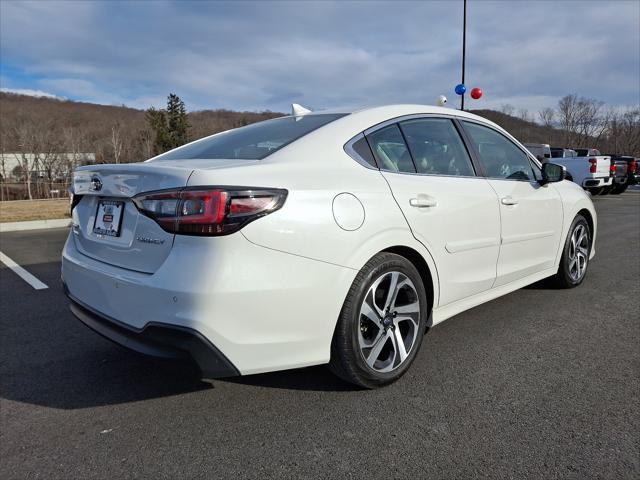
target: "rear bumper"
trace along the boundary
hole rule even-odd
[[[84,323],[105,336],[135,350],[163,356],[187,353],[206,371],[218,372],[185,345],[182,338],[176,340],[176,332],[188,332],[206,341],[209,356],[218,357],[216,350],[242,375],[327,363],[330,357],[331,338],[346,294],[358,271],[266,248],[250,243],[241,233],[220,237],[199,237],[177,236],[171,252],[163,264],[152,274],[136,272],[104,263],[86,256],[77,250],[73,230],[63,250],[62,277],[72,300],[93,315],[72,306],[73,311]],[[162,341],[156,342],[159,328],[164,328]]]
[[[612,177],[602,177],[600,178],[588,178],[583,181],[582,186],[588,188],[595,188],[612,185],[613,180]]]
[[[122,346],[140,353],[157,357],[174,359],[191,358],[200,368],[203,378],[221,378],[241,375],[236,367],[212,344],[205,337],[195,330],[183,327],[153,322],[149,323],[142,329],[137,329],[116,320],[107,317],[82,304],[69,293],[65,283],[64,289],[70,301],[70,309],[76,318],[92,330],[104,337]]]

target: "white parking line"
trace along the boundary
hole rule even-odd
[[[46,289],[49,287],[34,276],[16,263],[11,259],[4,254],[5,253],[0,252],[0,262],[4,263],[8,267],[36,290]]]

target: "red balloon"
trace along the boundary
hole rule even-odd
[[[482,97],[483,93],[482,89],[476,87],[472,89],[470,93],[471,98],[475,99],[479,99]]]

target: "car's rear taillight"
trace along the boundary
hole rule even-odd
[[[591,158],[588,160],[590,164],[590,173],[596,173],[597,171],[597,159],[593,158]]]
[[[635,159],[630,162],[630,171],[632,174],[636,174],[637,164]]]
[[[171,190],[152,192],[137,195],[132,200],[141,213],[153,219],[166,231],[179,234],[213,236],[226,235],[237,231],[250,222],[281,208],[287,196],[287,190],[256,188],[198,187],[178,190]]]
[[[610,174],[611,176],[615,175],[616,171],[616,165],[613,161],[610,166]]]

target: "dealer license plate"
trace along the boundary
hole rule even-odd
[[[93,230],[95,234],[117,237],[120,235],[120,230],[124,207],[124,202],[120,201],[104,200],[99,201]]]

